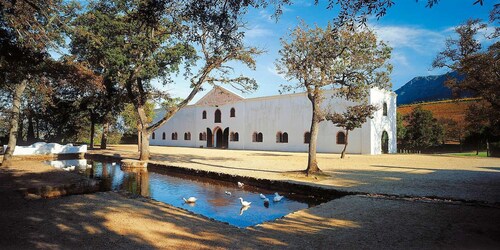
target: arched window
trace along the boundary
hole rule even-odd
[[[202,141],[206,141],[206,132],[203,132],[199,134],[199,140]]]
[[[152,138],[154,141],[155,137],[155,132],[153,132],[152,134]]]
[[[262,133],[258,133],[257,138],[257,142],[263,142],[263,134]]]
[[[254,132],[252,136],[252,142],[257,142],[257,138],[258,136],[257,132]]]
[[[239,134],[236,132],[231,132],[230,135],[230,141],[239,141]]]
[[[385,101],[383,104],[383,116],[387,116],[388,109],[387,104]]]
[[[279,143],[288,143],[288,134],[285,132],[281,133],[283,132],[278,132],[276,135],[276,142]]]
[[[173,140],[177,140],[178,136],[177,138],[177,132],[175,132],[171,134],[171,139]]]
[[[309,144],[310,142],[311,136],[310,132],[305,132],[304,135],[304,142],[305,144]]]
[[[235,108],[231,108],[230,113],[230,117],[235,117]]]
[[[281,132],[277,132],[276,137],[276,143],[281,143],[282,141],[282,133]]]
[[[202,119],[206,119],[207,115],[207,111],[206,113],[205,109],[202,113]]]
[[[162,140],[166,140],[166,134],[164,131],[162,134]]]
[[[218,108],[215,112],[214,117],[215,115],[214,119],[215,118],[214,120],[216,120],[213,122],[217,123],[221,123],[221,112]]]
[[[184,134],[184,140],[191,140],[191,136],[190,132],[188,132]]]
[[[346,136],[344,132],[339,132],[337,133],[336,142],[338,144],[346,144]]]
[[[284,143],[288,143],[288,133],[286,132],[285,131],[282,135],[282,141],[280,142]]]

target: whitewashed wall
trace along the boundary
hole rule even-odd
[[[150,141],[150,145],[160,145],[194,147],[206,147],[207,143],[199,140],[199,133],[205,132],[209,127],[213,133],[218,126],[223,130],[228,127],[230,132],[239,132],[239,142],[229,141],[229,149],[236,149],[286,151],[307,151],[309,145],[304,143],[304,133],[309,131],[311,122],[311,104],[305,93],[293,94],[247,99],[229,104],[217,106],[202,106],[190,105],[181,110],[164,125],[155,131],[155,138]],[[371,104],[380,105],[380,110],[376,112],[375,116],[360,128],[350,132],[347,153],[368,154],[381,154],[381,135],[384,130],[388,132],[389,138],[389,153],[396,153],[396,95],[392,92],[377,90],[371,90],[369,100]],[[331,152],[340,153],[344,145],[336,143],[336,134],[342,130],[328,121],[320,122],[317,148],[317,152]],[[323,107],[338,112],[345,110],[346,106],[353,105],[344,100],[327,96]],[[276,135],[278,131],[288,133],[288,143],[276,143]],[[254,132],[263,133],[263,142],[252,142],[252,136]],[[214,114],[218,108],[221,112],[221,123],[214,123]],[[382,105],[385,100],[388,105],[388,116],[384,117],[382,113]],[[184,132],[191,132],[191,141],[184,140]],[[230,117],[230,108],[235,108],[236,112],[235,117]],[[175,131],[178,135],[178,140],[171,140],[171,135]],[[207,119],[202,119],[202,113],[205,109],[207,113]],[[162,132],[166,132],[166,140],[162,139]],[[164,113],[159,112],[155,121]]]

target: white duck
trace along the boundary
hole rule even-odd
[[[114,166],[116,165],[116,162],[112,162],[111,165]]]
[[[278,202],[282,200],[283,197],[284,199],[284,196],[280,196],[276,191],[275,196],[273,199],[274,202]]]
[[[250,206],[251,202],[245,201],[240,197],[239,200],[240,198],[240,202],[242,206],[246,207]]]
[[[225,194],[228,195],[232,195],[232,193],[228,191],[225,191]]]
[[[190,197],[187,199],[183,197],[183,200],[187,203],[195,203],[197,199],[194,197]]]
[[[261,199],[266,199],[266,196],[261,193],[259,195]]]
[[[242,188],[244,185],[245,184],[241,182],[237,182],[239,188]]]

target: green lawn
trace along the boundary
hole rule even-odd
[[[472,152],[456,153],[451,153],[447,155],[460,156],[465,156],[482,157],[487,157],[487,152],[485,151],[481,152],[481,150],[477,156],[476,153],[477,152]]]

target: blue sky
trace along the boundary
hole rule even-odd
[[[483,5],[473,5],[474,0],[442,0],[431,9],[425,7],[427,0],[398,0],[385,16],[378,20],[374,18],[369,20],[369,26],[375,30],[380,38],[388,43],[393,49],[391,62],[394,66],[392,77],[393,90],[396,90],[414,77],[445,73],[444,69],[431,69],[431,63],[438,52],[443,49],[446,38],[454,34],[453,28],[471,18],[478,18],[486,20],[494,4],[499,2],[492,0],[485,0]],[[235,67],[235,75],[245,74],[257,80],[260,89],[252,93],[243,94],[227,86],[223,86],[245,97],[253,97],[273,95],[278,95],[279,85],[287,82],[276,73],[274,64],[277,58],[280,47],[280,38],[284,36],[297,25],[299,19],[303,19],[308,25],[317,25],[323,27],[336,16],[336,10],[326,10],[325,1],[320,1],[319,5],[312,5],[314,1],[298,0],[294,5],[285,7],[283,14],[277,22],[271,18],[272,9],[251,9],[244,19],[247,24],[245,43],[266,50],[266,53],[257,57],[257,69],[252,71],[240,66]],[[188,82],[181,77],[177,77],[174,84],[160,87],[179,97],[186,97],[190,90]],[[211,88],[208,84],[205,91],[197,95],[196,100],[202,97]]]

